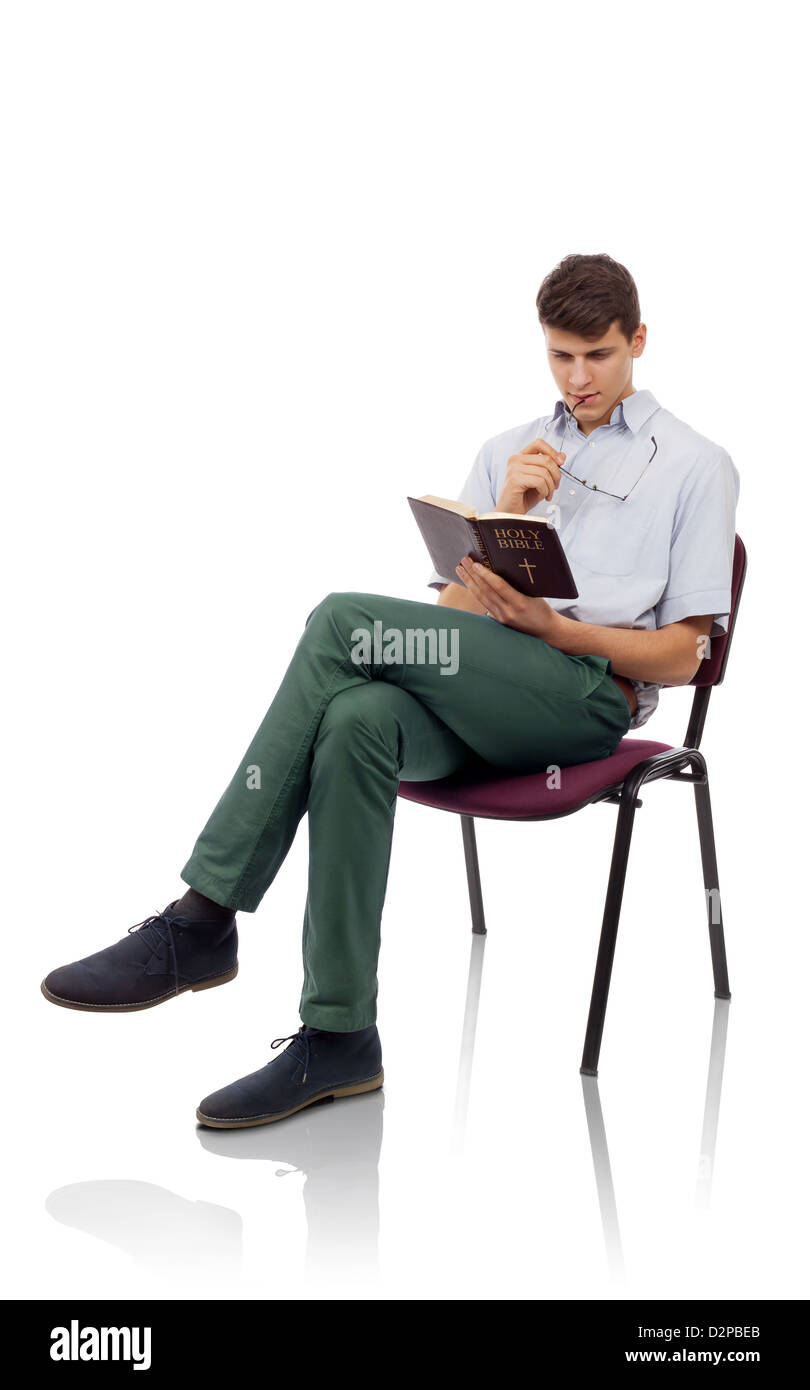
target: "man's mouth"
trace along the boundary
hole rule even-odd
[[[586,396],[572,395],[572,399],[576,401],[579,404],[589,402],[595,399],[598,393],[592,393]]]

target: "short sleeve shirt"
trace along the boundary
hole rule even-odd
[[[735,516],[741,479],[728,453],[659,405],[650,390],[637,390],[616,406],[609,421],[586,436],[572,419],[563,445],[566,416],[563,401],[558,399],[553,413],[498,434],[483,443],[458,498],[480,512],[495,510],[510,456],[540,437],[566,455],[561,482],[550,499],[541,501],[525,514],[550,516],[557,529],[579,593],[576,599],[547,599],[550,606],[570,618],[593,624],[651,630],[700,614],[713,614],[710,638],[727,631],[735,537]],[[645,724],[657,706],[660,684],[632,679],[639,701],[630,728]],[[457,579],[433,571],[427,582],[434,589]]]

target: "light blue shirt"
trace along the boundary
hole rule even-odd
[[[584,482],[574,481],[565,471],[552,498],[540,502],[525,514],[552,516],[580,595],[575,599],[547,599],[551,607],[575,620],[607,626],[655,629],[694,615],[714,614],[709,639],[727,631],[740,475],[727,452],[660,406],[650,390],[637,390],[616,406],[608,423],[585,435],[573,419],[562,444],[566,418],[563,401],[558,400],[553,413],[489,438],[482,446],[458,498],[480,512],[495,510],[510,457],[539,437],[567,456],[563,467]],[[660,684],[633,680],[639,703],[630,728],[645,724],[658,704]],[[441,575],[434,569],[427,583],[434,588],[457,579]],[[622,497],[629,493],[624,501],[592,491],[585,483]]]

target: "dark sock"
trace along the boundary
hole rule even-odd
[[[172,910],[185,916],[192,921],[224,921],[234,916],[234,910],[223,906],[189,888],[185,894],[176,902]]]
[[[376,1023],[359,1030],[353,1030],[349,1032],[328,1030],[309,1025],[304,1025],[310,1034],[318,1034],[328,1038],[335,1038],[353,1036],[370,1031],[371,1028],[376,1028]]]

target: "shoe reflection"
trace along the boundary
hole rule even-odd
[[[242,1221],[238,1213],[228,1208],[201,1201],[192,1201],[153,1183],[126,1179],[109,1179],[75,1183],[54,1190],[46,1199],[45,1210],[59,1223],[97,1238],[131,1255],[137,1264],[156,1272],[194,1273],[204,1277],[207,1270],[218,1277],[237,1272],[241,1263],[242,1241]]]
[[[303,1201],[307,1224],[306,1275],[312,1280],[365,1281],[378,1275],[379,1207],[379,1164],[383,1127],[384,1091],[380,1090],[309,1107],[284,1121],[260,1127],[232,1130],[212,1130],[198,1125],[199,1145],[214,1156],[235,1160],[283,1164],[268,1176],[275,1180],[303,1173]],[[76,1183],[56,1189],[46,1198],[45,1209],[54,1220],[105,1242],[131,1255],[139,1266],[161,1274],[191,1275],[221,1283],[241,1273],[243,1220],[235,1210],[202,1201],[192,1201],[158,1185],[137,1180],[111,1179]]]
[[[384,1087],[372,1092],[340,1099],[329,1104],[309,1106],[284,1121],[242,1129],[218,1130],[198,1126],[199,1144],[210,1153],[233,1160],[288,1164],[275,1170],[274,1178],[283,1179],[294,1173],[304,1174],[303,1197],[307,1226],[305,1269],[310,1278],[372,1279],[378,1274],[379,1208],[379,1161],[383,1136]]]

